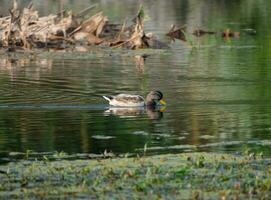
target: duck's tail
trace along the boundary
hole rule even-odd
[[[103,98],[110,102],[113,98],[112,96],[102,96]]]

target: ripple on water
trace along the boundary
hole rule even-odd
[[[78,153],[82,152],[95,153],[102,152],[106,149],[123,153],[132,152],[143,147],[146,143],[150,144],[149,150],[153,153],[187,151],[236,151],[247,145],[256,147],[258,151],[264,151],[270,156],[271,88],[271,60],[268,46],[270,39],[270,27],[268,23],[262,23],[269,19],[271,1],[248,1],[237,1],[233,4],[224,5],[223,1],[199,1],[195,3],[188,1],[158,0],[155,5],[150,1],[143,1],[151,18],[145,25],[146,30],[158,33],[159,39],[169,43],[172,48],[165,50],[155,50],[151,49],[130,51],[126,49],[113,49],[109,48],[95,49],[90,46],[90,51],[85,53],[67,52],[39,52],[34,56],[27,53],[16,54],[0,52],[0,80],[1,84],[0,97],[0,151],[19,151],[24,152],[28,149],[39,151],[64,151],[70,153]],[[244,6],[254,8],[257,3],[257,9],[264,8],[264,12],[237,12],[241,23],[234,24],[236,31],[252,24],[261,24],[256,36],[241,34],[240,38],[222,39],[219,35],[205,36],[197,39],[196,48],[191,48],[183,41],[170,42],[164,36],[169,24],[187,24],[189,29],[199,28],[194,24],[199,24],[208,29],[222,30],[229,25],[228,21],[235,21],[237,16],[224,14]],[[151,89],[160,89],[168,103],[166,110],[162,112],[135,111],[110,109],[101,96],[106,94],[131,93],[145,96]],[[101,4],[105,12],[112,14],[112,5],[126,4],[130,9],[123,10],[121,6],[114,6],[119,10],[118,14],[123,16],[131,15],[131,10],[136,11],[139,4],[135,1],[107,1]],[[46,5],[41,2],[39,11],[47,12],[42,8]],[[8,7],[1,7],[0,10],[7,11]],[[80,4],[73,4],[81,11]],[[217,10],[221,11],[221,15],[217,16]],[[55,5],[57,1],[49,1]],[[161,11],[157,16],[157,10]]]

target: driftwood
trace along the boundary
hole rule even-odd
[[[31,3],[27,8],[19,9],[16,0],[13,0],[13,8],[9,10],[10,15],[0,18],[0,47],[11,49],[24,48],[22,49],[43,48],[59,48],[64,49],[77,44],[84,45],[104,45],[116,48],[128,48],[132,49],[145,48],[162,48],[167,46],[157,40],[156,40],[153,34],[145,34],[144,29],[144,12],[142,6],[140,9],[133,24],[127,27],[126,26],[126,22],[122,25],[109,23],[109,19],[100,12],[86,19],[82,19],[83,15],[85,17],[94,6],[91,6],[83,10],[77,14],[74,14],[70,11],[62,10],[57,14],[51,14],[47,16],[40,17],[37,10],[36,11]]]

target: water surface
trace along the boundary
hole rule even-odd
[[[0,152],[24,152],[28,150],[39,152],[63,151],[69,153],[102,153],[105,149],[115,153],[142,152],[146,143],[150,153],[156,154],[166,152],[199,151],[234,152],[249,149],[270,156],[271,134],[271,79],[270,28],[269,24],[271,3],[267,1],[256,2],[252,1],[161,1],[146,1],[143,4],[149,17],[145,27],[146,31],[155,33],[164,43],[169,41],[164,35],[169,29],[171,24],[182,25],[186,24],[189,31],[199,28],[215,31],[223,30],[227,28],[241,32],[240,38],[224,39],[219,35],[205,36],[199,39],[194,38],[198,46],[194,50],[181,40],[168,44],[172,47],[167,50],[142,50],[134,51],[105,49],[101,50],[95,48],[83,53],[41,52],[33,54],[25,53],[18,54],[1,52],[0,67]],[[145,95],[152,89],[161,89],[168,104],[165,110],[145,110],[109,109],[106,101],[100,97],[106,94],[127,93]],[[132,18],[139,5],[133,1],[125,1],[126,10],[121,8],[120,3],[113,1],[75,1],[64,1],[67,7],[78,11],[91,2],[98,3],[98,9],[102,9],[109,18],[117,21]],[[59,5],[54,1],[34,1],[41,13],[46,14],[50,11],[58,11]],[[1,5],[0,12],[4,13],[9,1],[0,1]]]

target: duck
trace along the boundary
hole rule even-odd
[[[163,95],[161,91],[157,90],[155,91],[153,91],[149,92],[145,100],[142,96],[138,95],[124,94],[119,94],[115,96],[107,95],[106,95],[102,97],[110,103],[108,104],[112,106],[125,107],[153,107],[161,105],[165,107],[166,103],[163,99]]]

